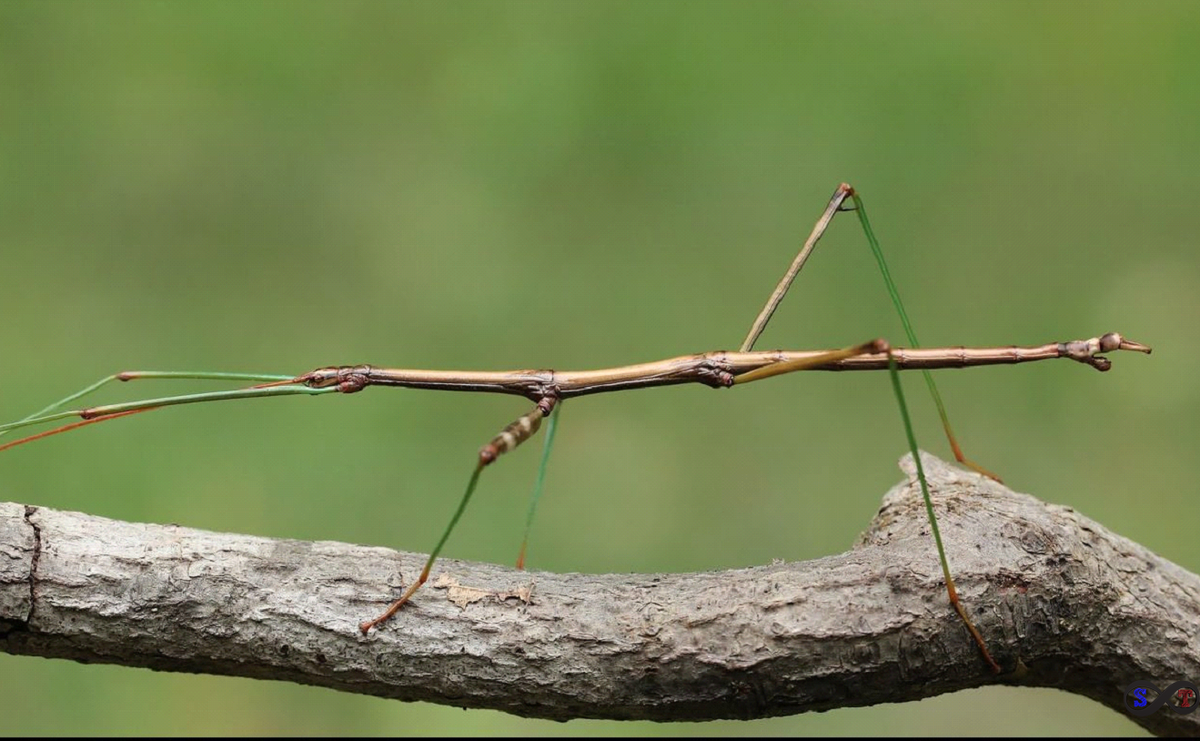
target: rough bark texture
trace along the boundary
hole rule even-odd
[[[848,553],[801,563],[782,563],[721,573],[594,576],[521,572],[499,566],[441,560],[431,581],[394,620],[364,638],[356,623],[378,613],[421,568],[424,556],[332,542],[300,542],[125,522],[16,504],[0,504],[0,644],[5,652],[184,671],[286,680],[387,697],[498,709],[530,717],[683,720],[760,717],[909,700],[1000,682],[1058,688],[1090,697],[1124,714],[1123,688],[1133,680],[1200,681],[1200,578],[1066,508],[1045,503],[929,457],[924,459],[962,598],[1007,675],[992,676],[948,603],[909,458],[901,462],[910,478],[889,492],[867,532]],[[1200,712],[1182,716],[1164,707],[1138,723],[1159,734],[1200,736]]]

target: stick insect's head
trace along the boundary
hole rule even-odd
[[[371,366],[367,365],[327,367],[317,369],[297,377],[294,381],[312,388],[326,388],[336,385],[342,393],[352,393],[363,389],[369,382]]]

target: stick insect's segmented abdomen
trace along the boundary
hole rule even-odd
[[[485,466],[496,460],[501,454],[509,452],[534,435],[540,427],[542,421],[553,409],[555,402],[554,397],[544,397],[535,408],[505,427],[502,431],[480,450],[479,457],[480,465]]]

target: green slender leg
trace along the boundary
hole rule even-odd
[[[375,619],[361,623],[358,628],[364,636],[397,613],[401,608],[428,579],[432,567],[466,508],[476,488],[480,475],[486,466],[492,463],[501,455],[514,449],[537,433],[543,418],[551,414],[557,403],[557,397],[543,397],[535,408],[504,428],[499,434],[480,450],[476,466],[469,480],[465,491],[449,523],[425,563],[420,575],[386,611]]]
[[[999,673],[1001,669],[991,656],[981,635],[968,616],[959,599],[945,552],[927,481],[920,458],[911,421],[899,376],[899,369],[887,343],[881,340],[876,340],[803,360],[778,363],[735,376],[734,383],[739,384],[760,380],[774,376],[819,366],[836,359],[843,359],[867,353],[887,351],[889,359],[889,372],[906,434],[910,451],[913,456],[927,513],[943,572],[950,603],[972,636],[984,658],[995,673]]]
[[[951,604],[969,631],[984,658],[994,673],[1001,673],[1001,668],[990,654],[981,635],[966,613],[958,598],[957,592],[945,552],[927,481],[920,456],[894,356],[889,351],[889,372],[912,456],[916,467],[917,476],[945,580],[947,590]]]
[[[90,394],[115,381],[125,381],[137,379],[181,379],[274,382],[290,380],[292,376],[234,373],[219,373],[164,371],[129,371],[108,376],[23,418],[18,422],[27,422],[37,424],[36,420],[72,402]],[[16,427],[0,428],[0,436],[5,434]]]
[[[851,188],[850,195],[854,204],[853,209],[856,213],[878,265],[894,305],[901,319],[908,341],[913,348],[918,348],[919,344],[885,260],[878,241],[868,219],[861,196]],[[925,380],[936,407],[949,443],[958,462],[996,481],[1002,481],[998,476],[965,457],[953,433],[943,401],[930,370],[922,370]]]
[[[28,422],[39,418],[76,400],[92,393],[98,390],[113,381],[117,380],[118,376],[114,374],[100,380],[21,419],[19,422]],[[0,431],[0,437],[6,434],[11,430],[5,429]]]
[[[866,213],[861,196],[849,185],[843,183],[835,192],[808,239],[760,313],[741,347],[742,352],[751,350],[798,273],[836,213],[845,210],[855,210],[880,270],[890,296],[903,324],[909,342],[915,349],[919,344]],[[938,526],[901,385],[895,360],[889,352],[889,370],[916,467],[929,519],[943,570],[950,602],[968,629],[988,664],[997,674],[1001,669],[990,655],[980,634],[968,617],[958,598],[942,543]],[[926,369],[923,374],[941,419],[945,433],[957,460],[961,463],[998,481],[999,477],[965,458],[953,434],[943,402],[931,373]],[[743,383],[814,366],[804,361],[771,365],[736,377],[734,383]],[[871,342],[833,353],[848,357],[868,351]],[[853,208],[844,206],[847,199],[853,200]]]
[[[335,386],[317,388],[296,384],[289,385],[249,388],[171,396],[98,406],[85,409],[78,409],[33,416],[0,426],[0,434],[16,429],[58,420],[81,417],[85,422],[96,422],[102,419],[133,412],[169,406],[213,401],[294,395],[315,395],[338,392],[339,388]],[[24,441],[15,441],[2,447],[11,447]],[[77,397],[69,397],[67,401]]]
[[[528,540],[537,507],[543,491],[546,471],[552,450],[557,423],[561,413],[561,402],[552,413],[549,418],[541,457],[527,513],[527,517],[524,532],[516,565],[517,570],[524,570],[524,565]]]
[[[360,632],[365,636],[374,628],[391,618],[412,596],[427,580],[433,565],[452,531],[462,515],[476,488],[480,475],[486,465],[482,460],[477,465],[470,478],[464,494],[450,522],[428,558],[417,580],[412,583],[397,601],[392,603],[386,611],[378,617],[372,620],[363,622],[359,626]]]

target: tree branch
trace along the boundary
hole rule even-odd
[[[444,559],[435,566],[434,579],[393,620],[364,639],[356,624],[378,613],[420,569],[425,556],[339,543],[280,540],[120,521],[17,504],[0,504],[0,642],[5,652],[184,671],[286,680],[399,699],[498,709],[529,717],[688,720],[761,717],[916,699],[999,682],[1052,687],[1083,695],[1124,713],[1123,687],[1144,678],[1164,687],[1177,680],[1200,681],[1200,578],[1066,508],[1047,504],[927,456],[926,463],[949,555],[964,603],[1008,675],[992,676],[948,603],[908,457],[901,462],[910,478],[887,494],[879,512],[852,551],[825,558],[716,573],[594,576],[539,573]],[[1200,711],[1184,716],[1165,708],[1137,722],[1159,735],[1200,735]]]

